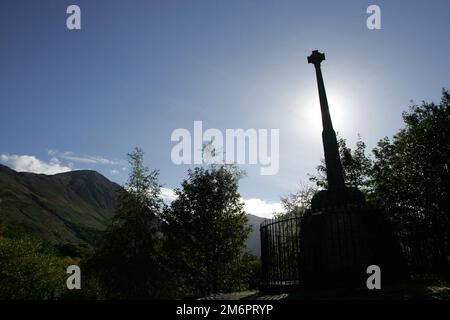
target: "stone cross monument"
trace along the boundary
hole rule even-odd
[[[321,62],[325,60],[325,55],[317,50],[314,50],[308,58],[308,62],[314,65],[316,73],[318,88],[321,110],[323,130],[322,135],[326,168],[328,186],[328,190],[322,190],[313,197],[311,205],[313,209],[318,209],[351,204],[355,204],[360,205],[365,203],[364,195],[358,189],[346,187],[344,183],[344,176],[335,132],[332,124],[324,83],[321,68]]]
[[[328,190],[341,190],[345,187],[342,167],[340,159],[338,146],[335,132],[333,128],[324,84],[321,69],[321,62],[325,60],[325,55],[316,50],[308,57],[308,63],[314,64],[316,72],[317,80],[320,102],[323,128],[322,137],[327,172]]]
[[[317,79],[321,110],[323,129],[322,135],[328,185],[328,189],[322,190],[315,194],[311,201],[311,209],[306,212],[302,219],[300,239],[300,278],[303,285],[336,287],[341,286],[364,286],[366,277],[366,268],[371,265],[376,265],[383,269],[384,278],[395,279],[401,270],[400,251],[398,244],[390,227],[383,218],[382,211],[378,208],[367,204],[363,193],[356,188],[345,185],[344,173],[340,158],[336,136],[331,120],[321,68],[321,62],[325,60],[325,55],[316,50],[308,57],[308,62],[314,65]]]
[[[268,288],[272,290],[284,290],[285,286],[294,286],[299,289],[306,288],[320,289],[351,288],[366,288],[367,270],[369,266],[378,266],[382,272],[383,285],[387,282],[394,282],[407,276],[400,246],[394,230],[386,220],[383,208],[378,205],[367,203],[362,192],[355,187],[345,185],[345,172],[340,160],[339,150],[335,132],[332,123],[320,64],[325,60],[325,55],[316,50],[308,58],[308,62],[314,65],[316,73],[321,110],[323,129],[322,135],[327,177],[327,188],[316,193],[311,200],[311,207],[300,216],[282,220],[270,220],[261,225],[262,288]]]

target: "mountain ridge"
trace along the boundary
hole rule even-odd
[[[3,165],[0,165],[0,215],[5,221],[7,231],[14,233],[29,233],[43,238],[52,242],[68,242],[96,244],[99,240],[100,234],[106,227],[114,213],[115,201],[115,191],[121,187],[95,171],[89,170],[78,170],[53,175],[37,174],[26,172],[17,172]]]
[[[71,242],[76,243],[87,243],[94,246],[100,243],[102,233],[113,216],[116,203],[116,191],[121,187],[116,183],[111,181],[96,171],[92,170],[78,170],[49,175],[26,172],[18,172],[0,163],[0,219],[4,221],[8,234],[29,234],[43,238],[54,243]],[[265,219],[247,213],[248,223],[253,228],[246,243],[249,250],[256,255],[260,255],[259,225]]]

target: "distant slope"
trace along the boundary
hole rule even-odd
[[[19,173],[0,164],[0,218],[5,221],[7,232],[13,233],[22,232],[35,235],[54,242],[84,242],[95,244],[98,240],[100,231],[105,229],[108,222],[113,215],[115,204],[115,190],[120,187],[95,171],[75,171],[53,175],[48,175],[28,173]]]
[[[246,242],[247,248],[254,254],[258,256],[262,255],[261,254],[260,239],[260,230],[259,232],[260,224],[266,219],[250,214],[247,215],[249,225],[252,226],[252,231],[249,236]]]
[[[115,191],[121,187],[95,171],[83,170],[51,175],[28,173],[20,173],[0,164],[0,219],[5,222],[8,233],[24,233],[41,237],[55,243],[68,242],[95,244],[99,242],[101,234],[114,214],[115,203]],[[248,223],[253,229],[246,242],[247,247],[254,254],[260,257],[260,246],[259,225],[265,219],[249,214]]]

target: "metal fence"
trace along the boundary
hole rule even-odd
[[[424,221],[413,221],[406,223],[404,218],[412,215],[400,210],[394,214],[374,207],[356,208],[333,208],[328,211],[311,213],[309,210],[304,216],[294,215],[265,220],[260,226],[262,271],[261,286],[265,288],[282,287],[295,287],[305,284],[305,273],[309,275],[319,266],[327,268],[351,261],[359,257],[365,263],[363,252],[377,251],[383,253],[384,257],[378,254],[376,262],[382,260],[394,270],[399,263],[395,258],[397,251],[392,251],[392,256],[386,255],[387,251],[391,251],[397,245],[405,268],[403,274],[408,273],[413,276],[416,274],[429,275],[443,270],[443,265],[450,260],[448,230],[444,230],[443,237],[437,237],[434,229]],[[309,247],[311,236],[317,245],[313,248]],[[326,219],[326,223],[322,223],[321,218],[325,218],[330,212],[331,216]],[[315,256],[325,257],[324,261],[318,261]],[[365,214],[370,216],[370,220],[362,219]],[[328,251],[320,255],[321,249]],[[400,273],[394,273],[394,279]],[[318,237],[324,240],[316,241]],[[313,216],[320,219],[313,220]],[[384,223],[389,219],[391,223]],[[368,261],[374,257],[367,257]],[[364,246],[370,246],[370,250]],[[325,241],[326,245],[321,244]]]
[[[291,216],[275,219],[266,220],[260,225],[261,243],[262,273],[262,286],[295,286],[300,284],[300,272],[299,268],[300,256],[300,228],[301,220],[300,216]]]

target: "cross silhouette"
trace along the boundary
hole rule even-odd
[[[319,50],[314,50],[308,58],[308,63],[314,64],[316,71],[317,80],[321,110],[323,130],[322,136],[327,173],[328,189],[331,190],[337,190],[345,188],[343,175],[343,171],[340,159],[338,146],[335,132],[333,127],[329,110],[327,98],[324,83],[320,65],[325,59],[325,54],[318,51]]]
[[[314,50],[310,56],[308,56],[308,63],[311,63],[315,65],[320,65],[321,62],[325,60],[325,55],[324,53],[320,53],[318,50]]]

